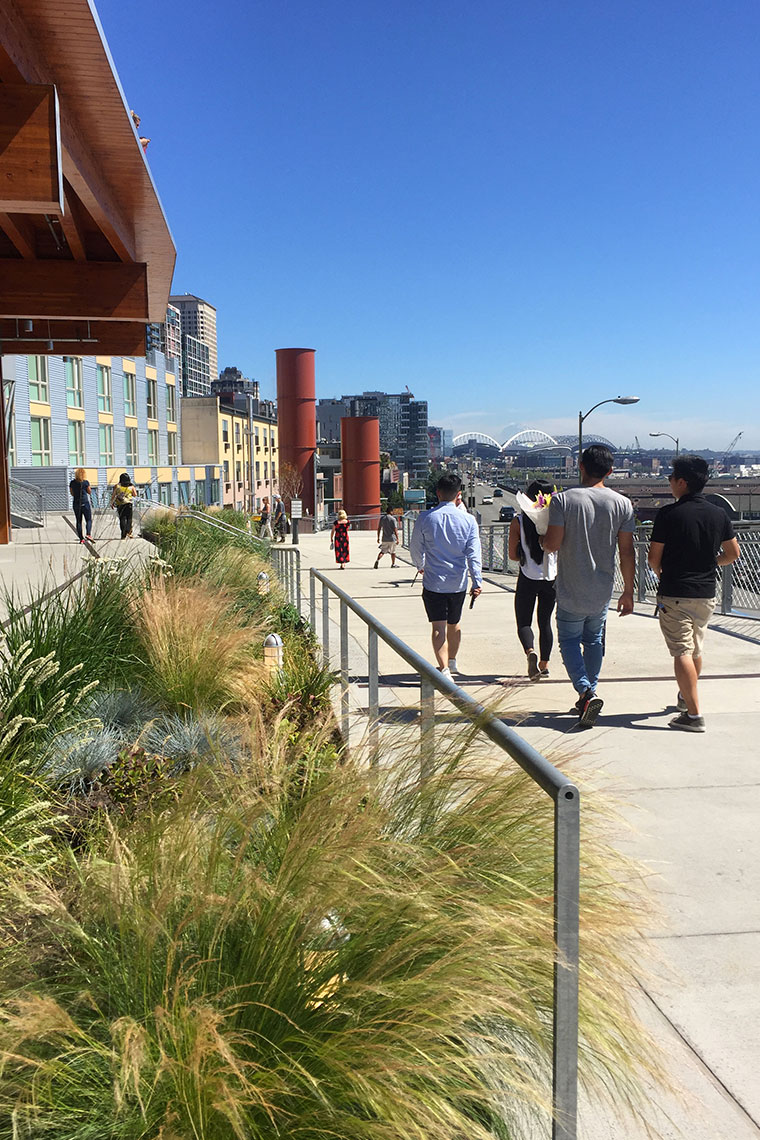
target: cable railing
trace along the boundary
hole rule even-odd
[[[366,628],[368,669],[368,739],[372,763],[378,763],[380,752],[380,727],[378,641],[382,641],[419,676],[420,690],[419,712],[421,776],[424,780],[435,752],[435,692],[445,697],[500,749],[508,754],[554,802],[554,934],[557,952],[554,964],[553,1022],[553,1140],[577,1140],[579,875],[580,871],[580,798],[578,788],[572,782],[495,715],[441,673],[326,576],[312,566],[309,583],[309,617],[314,634],[320,636],[325,661],[331,660],[331,597],[338,600],[340,707],[341,730],[346,745],[350,737],[349,612]],[[321,624],[318,620],[317,585],[321,586]]]
[[[741,616],[760,621],[760,529],[753,525],[741,524],[735,526],[742,554],[738,561],[717,571],[716,614]],[[508,539],[509,523],[494,523],[479,526],[484,571],[516,575],[519,571],[519,563],[508,558]],[[635,564],[634,585],[634,596],[639,603],[656,600],[658,580],[646,563],[652,527],[639,527],[634,535]],[[409,545],[417,512],[409,512],[402,520],[405,547]],[[617,558],[613,594],[622,593],[623,583]]]
[[[45,509],[43,492],[40,487],[23,482],[14,478],[9,478],[8,482],[9,486],[11,512],[17,515],[35,522],[40,525],[44,525],[44,513]]]

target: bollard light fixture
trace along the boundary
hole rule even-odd
[[[270,633],[266,638],[264,642],[264,662],[270,672],[274,673],[282,670],[283,664],[283,641],[279,634],[275,633]]]
[[[257,576],[257,587],[259,594],[265,595],[269,593],[270,587],[270,581],[268,573],[264,571],[260,571]]]

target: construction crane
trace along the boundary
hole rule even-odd
[[[728,446],[723,454],[722,460],[722,464],[725,465],[731,452],[732,452],[740,438],[741,438],[744,432],[740,430]]]
[[[411,391],[408,385],[405,385],[405,389],[406,391],[409,395],[411,399],[414,399],[414,395]]]
[[[637,451],[641,451],[642,450],[641,445],[639,439],[637,435],[634,436]]]

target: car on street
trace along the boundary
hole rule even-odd
[[[509,505],[501,505],[499,513],[499,521],[511,521],[515,516],[515,508]]]
[[[492,496],[486,495],[481,499],[482,505],[489,505],[493,504],[494,500]]]
[[[498,488],[495,488],[493,493],[494,497],[503,497],[503,493],[502,489],[497,487]]]

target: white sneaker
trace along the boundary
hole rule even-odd
[[[454,674],[458,674],[459,672],[456,659],[448,659],[448,669],[452,675]]]
[[[449,679],[453,679],[450,669],[448,667],[439,669],[439,671],[443,677],[445,677]]]

